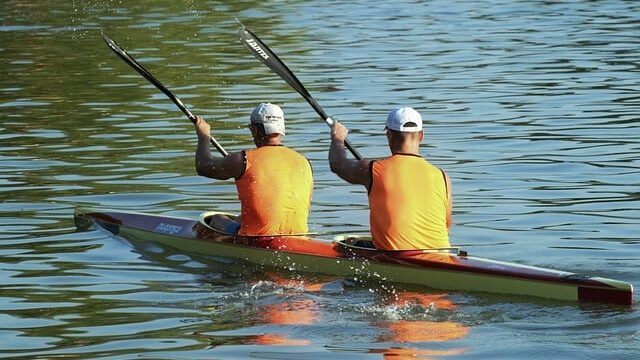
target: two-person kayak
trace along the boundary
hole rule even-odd
[[[457,249],[386,251],[373,249],[370,241],[357,237],[344,236],[332,241],[314,239],[307,236],[241,236],[224,233],[208,225],[207,219],[216,213],[206,212],[196,219],[87,208],[75,210],[76,226],[81,229],[96,225],[128,240],[160,243],[178,250],[201,255],[219,256],[240,259],[252,263],[303,272],[352,277],[367,278],[377,281],[420,285],[436,289],[455,291],[475,291],[502,294],[528,296],[567,301],[585,301],[629,305],[633,304],[633,288],[630,283],[598,277],[590,277],[574,273],[498,261],[470,256],[465,252]]]

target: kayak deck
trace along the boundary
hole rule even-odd
[[[629,305],[633,303],[633,286],[628,283],[610,279],[586,276],[573,273],[475,257],[457,249],[384,251],[372,248],[365,239],[358,237],[342,237],[336,241],[320,240],[301,235],[265,236],[241,236],[224,233],[208,225],[206,219],[215,213],[203,213],[199,219],[194,219],[95,209],[77,209],[75,215],[78,229],[94,224],[126,239],[161,243],[176,249],[197,254],[237,258],[257,264],[272,266],[298,271],[343,276],[355,276],[383,281],[420,285],[438,289],[458,291],[473,291],[530,296],[567,301],[587,301]]]

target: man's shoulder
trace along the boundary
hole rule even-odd
[[[285,149],[283,150],[289,153],[294,154],[297,156],[307,159],[307,158],[304,154],[297,150],[284,145],[283,145],[279,148]]]
[[[259,149],[263,156],[272,157],[276,158],[285,159],[294,159],[298,161],[311,162],[305,155],[298,151],[284,145],[269,145],[267,146],[262,146],[251,150],[247,150],[247,152],[255,152]]]

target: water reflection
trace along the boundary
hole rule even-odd
[[[448,349],[428,349],[411,347],[406,344],[426,344],[422,346],[429,347],[428,343],[439,342],[449,342],[463,339],[469,332],[469,327],[460,323],[447,319],[437,321],[414,319],[397,319],[390,321],[380,321],[374,325],[385,330],[385,334],[378,337],[377,342],[399,344],[386,349],[372,349],[371,352],[383,354],[384,358],[394,359],[425,358],[446,356],[463,354],[466,350],[462,347],[458,348],[454,346]],[[454,311],[459,307],[444,294],[428,294],[410,291],[399,291],[391,297],[385,298],[394,300],[384,302],[386,306],[403,307],[417,307],[423,309],[426,313],[438,311]]]
[[[383,318],[370,322],[372,326],[380,330],[374,342],[384,344],[394,344],[388,348],[372,348],[369,353],[382,354],[384,358],[427,358],[434,356],[461,355],[467,350],[463,347],[456,347],[428,349],[429,343],[458,341],[465,338],[470,330],[468,326],[452,320],[450,315],[459,307],[445,294],[434,294],[405,290],[396,290],[392,286],[388,291],[380,292],[376,289],[370,307],[363,307],[362,311],[379,313]],[[264,329],[268,333],[242,337],[242,343],[257,343],[269,345],[282,344],[295,346],[312,345],[310,338],[299,338],[295,335],[305,331],[293,331],[293,335],[284,335],[293,327],[297,329],[309,327],[329,321],[323,318],[323,309],[328,305],[307,295],[318,292],[323,293],[326,298],[336,291],[336,281],[314,281],[306,277],[302,279],[298,276],[294,279],[267,272],[265,279],[256,283],[251,287],[250,296],[258,298],[275,294],[276,299],[272,299],[266,304],[258,305],[258,320],[270,326]],[[344,291],[344,287],[338,286],[338,292]],[[349,337],[348,332],[343,335]]]

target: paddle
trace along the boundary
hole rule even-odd
[[[107,36],[103,34],[104,40],[112,51],[131,67],[150,82],[172,100],[183,113],[195,124],[196,122],[196,116],[191,113],[185,106],[179,98],[170,91],[158,80],[122,48],[113,40]],[[210,139],[212,145],[224,156],[228,155],[227,151],[212,137]]]
[[[276,54],[250,30],[243,25],[239,32],[239,37],[243,45],[259,60],[278,75],[303,97],[330,127],[333,123],[333,119],[331,119],[310,94],[303,85],[292,72]],[[361,160],[362,157],[356,149],[345,139],[345,145],[357,160]]]

